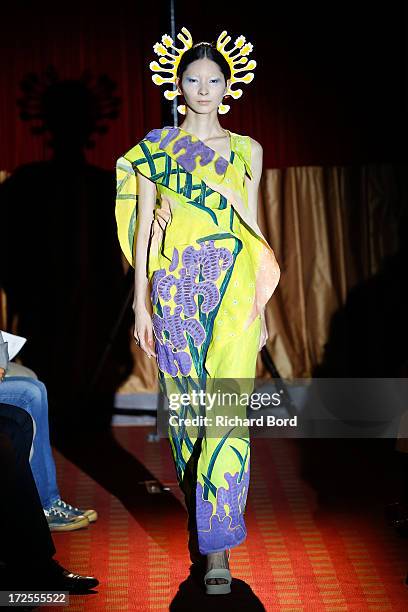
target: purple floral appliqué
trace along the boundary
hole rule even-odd
[[[177,158],[177,162],[188,172],[194,171],[196,167],[197,158],[200,157],[200,165],[203,166],[211,162],[214,157],[215,153],[211,148],[206,146],[202,141],[194,142],[191,141],[191,136],[184,136],[175,142],[173,146],[173,152],[177,153],[183,149],[185,149],[185,153],[181,155]]]
[[[215,169],[217,173],[217,174],[222,175],[224,174],[228,166],[228,164],[227,160],[222,157],[219,157],[215,163]]]
[[[192,336],[195,346],[199,346],[204,342],[205,336],[205,331],[199,321],[192,318],[186,319],[182,319],[180,315],[183,306],[176,306],[174,310],[174,314],[170,314],[170,306],[163,306],[163,317],[153,313],[152,322],[157,340],[162,341],[162,334],[165,330],[169,333],[171,342],[174,348],[181,350],[187,348],[187,341],[185,337],[184,331],[187,331]]]
[[[246,538],[246,532],[244,514],[249,484],[249,466],[240,483],[238,483],[239,472],[232,476],[229,472],[225,473],[224,477],[228,483],[228,488],[219,487],[216,496],[215,513],[213,502],[203,499],[203,486],[198,482],[196,489],[196,512],[199,546],[201,554],[208,554],[214,551],[238,545]]]
[[[169,143],[177,137],[180,132],[179,128],[175,127],[171,127],[173,128],[170,128],[167,134],[162,140],[160,143],[159,148],[163,150],[167,147]]]
[[[170,342],[167,340],[163,343],[157,340],[155,344],[158,364],[158,366],[162,371],[167,373],[174,377],[179,373],[184,376],[190,372],[192,363],[191,357],[187,352],[181,351],[173,352]]]
[[[202,266],[202,275],[207,280],[215,281],[219,278],[221,271],[224,271],[232,265],[233,261],[232,253],[226,247],[216,248],[214,245],[214,239],[200,244],[200,250],[198,251],[191,246],[187,247],[183,252],[182,257],[182,264],[187,268],[201,264]]]
[[[174,248],[173,252],[172,259],[171,263],[169,267],[169,271],[172,272],[177,268],[179,261],[179,253],[177,248]]]
[[[158,298],[158,285],[161,279],[166,276],[166,272],[165,269],[159,269],[154,272],[152,280],[152,292],[151,296],[152,302],[153,305],[157,304]]]
[[[194,318],[198,308],[195,297],[200,294],[203,298],[200,308],[202,313],[208,313],[215,309],[220,301],[220,294],[215,282],[223,271],[229,268],[233,263],[233,255],[226,247],[218,248],[214,247],[214,239],[200,243],[200,249],[196,250],[193,246],[187,246],[181,254],[181,266],[178,277],[171,273],[167,274],[164,268],[158,270],[154,273],[152,281],[152,303],[156,306],[160,302],[170,302],[172,298],[171,288],[175,287],[174,299],[175,307],[172,315],[170,305],[163,305],[160,313],[154,313],[152,319],[155,338],[159,368],[173,376],[178,374],[177,364],[183,375],[190,372],[192,360],[188,353],[180,352],[187,348],[188,344],[186,331],[192,339],[195,347],[199,347],[204,343],[206,336],[206,331],[199,319]],[[175,246],[169,271],[174,272],[178,265],[180,258],[178,250]],[[200,272],[203,280],[196,280]],[[184,317],[180,316],[183,311]]]
[[[146,135],[145,139],[152,143],[159,142],[161,138],[162,132],[164,130],[160,129],[153,129]]]

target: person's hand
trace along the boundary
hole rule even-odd
[[[261,329],[259,346],[258,351],[260,351],[266,344],[269,335],[266,323],[264,311],[262,311],[261,316]]]
[[[138,307],[134,309],[135,315],[134,337],[136,342],[149,358],[156,357],[154,350],[153,333],[152,320],[149,313],[145,307]]]
[[[155,210],[155,218],[159,225],[161,230],[165,230],[167,225],[171,218],[171,209],[168,200],[164,199],[162,201],[162,207]]]
[[[5,369],[1,368],[0,369],[0,383],[3,382],[3,381],[5,377],[6,372]]]

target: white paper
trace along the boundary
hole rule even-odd
[[[26,342],[26,338],[11,334],[0,330],[3,337],[4,342],[8,342],[8,352],[10,362],[17,355]]]

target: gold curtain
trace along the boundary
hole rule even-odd
[[[288,379],[310,377],[313,367],[321,360],[328,333],[331,316],[345,302],[348,292],[353,286],[377,272],[384,257],[393,254],[398,246],[398,225],[407,208],[408,174],[406,165],[390,164],[372,164],[363,166],[295,167],[284,169],[269,169],[264,171],[260,191],[259,224],[274,250],[281,269],[281,279],[277,290],[267,306],[266,314],[269,332],[268,349],[281,376]],[[156,364],[145,357],[141,350],[134,346],[135,366],[133,374],[119,392],[157,391]],[[257,365],[257,376],[269,377],[259,353]]]
[[[268,170],[264,172],[261,193],[260,222],[281,266],[281,279],[277,290],[267,306],[267,318],[269,330],[268,348],[281,376],[287,379],[309,377],[315,365],[320,361],[328,334],[331,316],[345,302],[348,292],[354,285],[376,273],[385,257],[394,253],[398,246],[398,232],[400,220],[406,215],[408,175],[406,165],[374,164],[357,167],[295,167],[282,170]],[[256,375],[267,375],[259,354]]]

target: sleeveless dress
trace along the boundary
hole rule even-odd
[[[261,326],[260,313],[278,285],[280,271],[273,252],[249,210],[245,174],[252,178],[250,137],[230,132],[231,157],[228,161],[195,136],[177,127],[165,127],[150,131],[143,140],[118,159],[116,166],[117,182],[116,217],[120,244],[127,259],[134,266],[135,234],[138,206],[137,171],[156,183],[157,197],[156,208],[167,209],[171,216],[163,230],[156,219],[153,223],[147,263],[147,274],[151,284],[152,318],[160,388],[169,399],[182,396],[188,399],[173,409],[170,401],[168,431],[179,484],[184,492],[189,516],[189,529],[202,555],[238,546],[246,537],[244,514],[249,484],[250,444],[248,428],[242,423],[246,415],[246,404],[233,399],[226,413],[237,418],[235,426],[214,424],[216,411],[207,398],[217,391],[238,391],[240,397],[250,394],[253,388]]]

